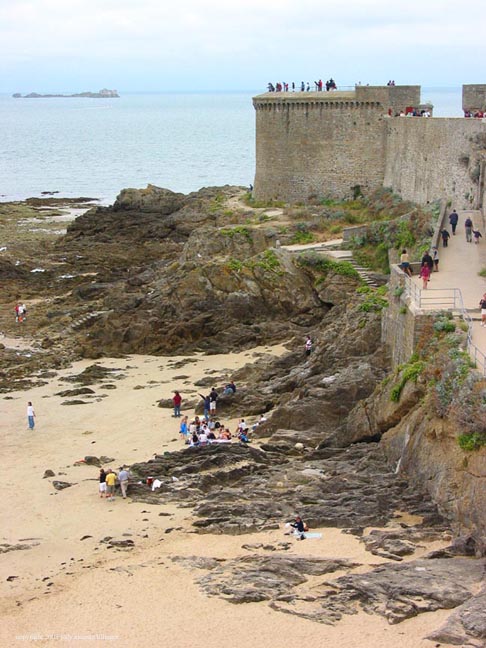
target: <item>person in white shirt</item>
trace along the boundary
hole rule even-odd
[[[28,421],[29,429],[33,430],[35,426],[35,420],[34,422],[35,414],[34,409],[32,405],[32,402],[28,401],[27,412],[27,417]]]

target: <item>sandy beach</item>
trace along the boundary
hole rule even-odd
[[[98,365],[117,370],[102,383],[92,386],[95,392],[83,405],[61,405],[67,399],[54,394],[74,386],[61,379],[79,373],[94,362],[85,360],[57,373],[48,384],[28,391],[5,394],[0,401],[0,418],[2,422],[3,494],[0,505],[2,523],[0,565],[2,627],[0,645],[30,644],[53,646],[67,643],[103,646],[112,643],[129,646],[148,641],[174,648],[232,646],[236,648],[264,647],[283,648],[296,642],[345,647],[382,648],[393,646],[420,648],[435,644],[422,638],[442,624],[450,611],[425,614],[392,627],[382,618],[361,613],[347,617],[332,627],[272,610],[265,602],[237,605],[204,595],[195,580],[203,574],[173,557],[204,556],[229,559],[248,554],[241,545],[252,542],[273,543],[283,541],[284,528],[245,536],[197,534],[191,526],[191,509],[140,504],[117,497],[115,503],[98,498],[97,466],[73,465],[87,455],[112,457],[111,468],[152,458],[153,454],[183,448],[171,410],[157,407],[158,399],[171,397],[173,389],[179,389],[185,400],[194,400],[202,389],[194,386],[195,381],[213,374],[218,385],[234,370],[258,359],[260,353],[283,354],[284,346],[258,348],[237,354],[164,358],[143,356],[99,360]],[[289,552],[317,557],[346,558],[360,563],[362,572],[384,560],[367,552],[358,538],[336,529],[320,529],[323,538],[293,544]],[[112,549],[101,541],[108,536],[135,541],[131,551]],[[28,399],[34,403],[37,424],[33,432],[28,429],[25,414]],[[57,492],[52,485],[53,478],[72,483],[72,487]],[[406,561],[446,543],[431,543]],[[42,479],[46,469],[52,470],[57,477]],[[302,588],[313,588],[311,579]],[[233,430],[236,420],[226,421]]]

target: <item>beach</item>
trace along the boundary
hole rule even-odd
[[[82,360],[58,372],[46,385],[4,395],[0,402],[0,416],[2,421],[3,491],[0,507],[3,524],[0,566],[2,628],[0,632],[1,644],[55,646],[67,643],[101,646],[113,643],[129,645],[148,641],[177,648],[210,646],[244,648],[256,645],[281,648],[297,641],[345,647],[382,648],[390,646],[417,648],[434,645],[423,637],[441,625],[450,613],[447,609],[425,614],[392,626],[384,618],[359,612],[331,626],[272,610],[265,601],[236,605],[216,597],[207,597],[196,582],[203,573],[191,565],[195,557],[235,558],[249,554],[241,545],[258,543],[264,546],[284,541],[284,521],[279,529],[244,535],[217,535],[194,532],[191,508],[170,504],[157,506],[120,499],[113,502],[98,498],[98,467],[78,462],[88,455],[113,457],[112,468],[147,460],[157,453],[181,449],[177,419],[172,418],[172,409],[156,407],[160,399],[170,398],[174,389],[180,389],[184,400],[194,400],[203,388],[193,385],[203,377],[214,376],[216,385],[245,363],[258,361],[261,353],[279,355],[287,352],[282,345],[223,355],[166,357],[138,356],[102,359],[95,364],[114,370],[106,380],[92,387],[94,394],[81,397],[87,404],[61,405],[67,399],[54,394],[73,386],[62,380],[93,365],[93,360]],[[367,552],[358,538],[335,528],[315,529],[323,538],[292,543],[288,553],[305,556],[348,559],[360,564],[359,572],[386,561]],[[36,415],[35,430],[28,430],[25,412],[28,399],[33,402]],[[427,544],[405,560],[414,559],[446,544],[447,540]],[[133,548],[112,547],[103,539],[133,540]],[[336,578],[340,572],[312,579],[300,587],[311,592],[314,582]],[[55,479],[71,483],[72,487],[57,491],[51,483]],[[43,478],[45,470],[53,470],[55,477]],[[225,421],[233,431],[238,421]],[[263,547],[254,552],[266,553]]]

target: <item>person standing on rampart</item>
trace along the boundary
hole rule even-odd
[[[455,235],[455,233],[459,217],[455,209],[453,209],[453,210],[449,216],[449,222],[451,225],[452,230],[452,234]]]
[[[465,223],[466,242],[472,242],[472,235],[473,223],[470,217],[467,217]]]

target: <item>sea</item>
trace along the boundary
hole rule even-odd
[[[139,93],[121,92],[118,99],[61,98],[17,99],[0,93],[0,201],[21,200],[47,192],[56,192],[63,197],[88,197],[98,199],[101,204],[111,204],[123,187],[141,188],[150,183],[179,192],[188,193],[202,187],[228,184],[248,186],[253,183],[255,171],[255,116],[251,97],[266,90],[207,93]],[[435,88],[422,87],[422,102],[434,103],[434,117],[461,117],[461,87]]]

